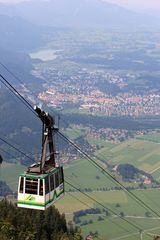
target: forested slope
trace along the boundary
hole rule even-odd
[[[13,193],[9,187],[4,181],[0,181],[0,196],[6,196],[10,194],[14,194]]]
[[[19,209],[13,204],[4,199],[0,203],[0,239],[3,240],[10,240],[8,239],[17,240],[63,240],[81,240],[82,238],[80,234],[76,228],[75,230],[71,224],[68,229],[66,222],[64,213],[61,215],[55,207],[51,207],[45,212],[41,211],[25,209]]]

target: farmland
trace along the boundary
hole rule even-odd
[[[158,179],[159,177],[155,174],[160,171],[159,170],[160,166],[160,160],[159,162],[160,156],[160,151],[159,144],[153,142],[137,139],[132,139],[110,149],[109,151],[107,147],[105,147],[101,149],[96,152],[96,156],[98,156],[103,159],[110,162],[115,165],[125,163],[129,163],[140,169],[141,169],[149,173],[151,173]]]
[[[0,181],[1,179],[6,182],[13,191],[17,191],[18,181],[18,177],[20,173],[24,172],[25,168],[24,166],[16,164],[4,163],[3,163],[1,168],[0,171]]]
[[[158,132],[154,132],[146,135],[140,136],[139,136],[136,138],[143,140],[149,141],[157,143],[160,143],[160,133]]]
[[[63,199],[56,203],[56,207],[62,212],[65,212],[67,220],[72,220],[75,212],[82,210],[93,208],[99,208],[101,213],[92,215],[90,214],[80,217],[80,223],[76,225],[80,226],[84,235],[88,234],[89,232],[96,233],[103,239],[115,240],[119,237],[128,240],[134,240],[139,238],[139,233],[135,228],[122,220],[118,216],[123,213],[125,219],[137,225],[144,230],[144,239],[148,240],[151,238],[145,234],[147,231],[151,233],[160,233],[159,220],[157,220],[157,216],[147,209],[143,207],[133,199],[125,192],[121,190],[112,190],[116,185],[98,169],[93,166],[88,160],[79,156],[78,158],[64,165],[66,194]],[[129,163],[137,167],[150,173],[158,180],[160,179],[159,175],[160,171],[160,151],[158,143],[145,138],[140,140],[139,135],[137,138],[118,144],[110,143],[99,139],[87,139],[89,143],[99,145],[99,150],[95,151],[94,155],[103,160],[103,162],[99,161],[97,162],[106,168],[105,161],[115,165],[123,163]],[[25,167],[20,165],[15,164],[3,163],[1,170],[1,179],[6,181],[6,182],[15,192],[17,188],[17,181],[19,173],[24,171]],[[159,200],[160,196],[160,190],[149,188],[145,190],[136,190],[132,191],[135,195],[151,207],[159,216],[160,214],[159,208],[160,208]],[[67,128],[67,132],[73,140],[78,137],[81,131],[74,132]],[[132,185],[137,185],[134,183],[122,182],[121,177],[117,175],[115,175],[117,179],[123,183],[125,186]],[[68,182],[72,184],[81,191],[85,193],[85,195],[66,183]],[[110,215],[107,217],[105,211],[107,208]]]
[[[117,237],[126,236],[125,239],[129,240],[131,239],[135,239],[135,233],[139,237],[138,231],[121,219],[116,216],[112,214],[108,217],[106,216],[103,208],[86,197],[80,193],[72,193],[72,195],[67,193],[64,199],[58,202],[56,205],[60,211],[65,212],[68,219],[71,219],[73,215],[73,212],[78,211],[81,209],[96,208],[101,208],[101,213],[96,215],[92,214],[87,215],[80,218],[81,223],[79,225],[82,229],[84,236],[90,232],[94,232],[93,233],[97,231],[102,239],[116,239]],[[113,191],[109,192],[100,192],[88,193],[89,196],[92,197],[98,201],[105,207],[114,211],[119,215],[122,211],[124,214],[124,218],[133,223],[134,223],[145,231],[147,232],[149,228],[151,233],[153,228],[153,233],[160,233],[159,219],[152,217],[154,216],[147,217],[145,216],[146,210],[142,208],[139,204],[136,204],[134,200],[130,199],[128,195],[122,191]],[[143,200],[159,213],[159,200],[160,194],[159,190],[146,190],[142,191],[134,191],[135,195]],[[144,234],[146,240],[150,239]],[[119,207],[117,207],[117,203],[119,203]],[[101,217],[101,220],[98,219]],[[91,218],[92,222],[90,223]]]
[[[132,199],[127,194],[122,191],[104,191],[105,186],[109,188],[115,186],[115,185],[85,159],[79,159],[71,164],[68,168],[65,169],[65,173],[68,178],[67,181],[80,188],[91,188],[94,192],[87,192],[89,197],[93,198],[101,204],[119,214],[123,212],[126,219],[136,224],[144,230],[143,239],[149,240],[151,238],[146,235],[147,231],[151,233],[160,233],[159,220],[151,218],[154,216],[146,217],[146,210]],[[112,214],[110,217],[106,217],[102,207],[97,204],[89,198],[78,192],[68,192],[62,201],[58,202],[56,206],[62,211],[66,212],[67,219],[71,219],[73,216],[73,212],[79,211],[80,209],[97,208],[101,208],[101,214],[97,215],[87,215],[80,218],[81,223],[78,224],[82,229],[83,234],[86,235],[90,232],[94,233],[97,232],[102,239],[118,239],[118,237],[125,237],[121,239],[132,240],[139,239],[140,235],[134,228]],[[112,164],[130,163],[139,168],[153,174],[153,176],[159,181],[160,153],[159,145],[155,142],[148,139],[140,139],[138,136],[137,139],[133,139],[119,144],[108,143],[101,140],[88,139],[90,144],[98,144],[101,148],[95,152],[95,155],[104,160]],[[135,195],[147,204],[159,214],[159,201],[160,193],[159,189],[149,189],[147,190],[137,190],[133,192]],[[118,203],[121,207],[115,207]],[[125,228],[129,231],[126,233]],[[120,180],[119,176],[115,176]],[[100,216],[102,220],[98,220]],[[69,189],[67,185],[66,183],[67,189]]]
[[[159,146],[160,138],[160,133],[156,132],[151,133],[143,135],[139,135],[129,140],[124,141],[121,143],[116,143],[108,142],[104,139],[96,138],[85,136],[85,135],[90,129],[75,126],[73,125],[72,127],[67,129],[65,133],[71,139],[75,140],[77,137],[82,136],[87,140],[89,144],[94,146],[98,146],[98,149],[94,151],[94,156],[100,159],[104,162],[109,163],[113,165],[128,163],[134,165],[134,166],[151,174],[159,181],[160,169],[160,150]],[[86,170],[79,169],[80,174]],[[82,161],[82,165],[84,165],[84,161]],[[72,170],[75,165],[72,166]]]

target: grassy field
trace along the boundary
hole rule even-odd
[[[104,140],[100,139],[97,139],[87,138],[87,142],[88,140],[89,144],[94,145],[98,145],[100,147],[104,147],[108,149],[109,150],[110,150],[116,146],[118,144],[108,142]]]
[[[67,180],[77,185],[81,188],[90,188],[96,190],[98,189],[96,188],[111,187],[115,186],[116,185],[107,178],[102,173],[102,172],[94,167],[90,162],[85,159],[81,159],[73,162],[70,166],[65,168],[64,170]]]
[[[98,232],[99,236],[99,239],[108,240],[120,240],[118,239],[133,240],[140,239],[140,234],[138,230],[133,228],[128,224],[117,218],[110,218],[100,221],[96,220],[98,219],[96,216],[96,218],[92,224],[89,224],[83,227],[82,230],[83,235],[85,236],[90,232],[94,232],[92,233]],[[133,219],[130,218],[131,221],[139,226],[141,225],[144,229],[143,240],[152,240],[151,236],[147,236],[147,232],[154,234],[158,234],[160,233],[160,229],[159,224],[158,222],[153,223],[153,220],[149,219],[145,219],[141,220]]]
[[[97,139],[93,139],[87,138],[88,142],[92,145],[98,145],[100,149],[95,152],[95,155],[103,160],[115,165],[124,163],[128,163],[132,164],[136,167],[145,171],[152,174],[158,180],[159,180],[160,172],[160,150],[159,146],[160,138],[160,133],[151,133],[153,134],[149,134],[141,136],[137,136],[137,138],[118,144],[109,143],[104,140]],[[66,134],[70,139],[74,140],[78,137],[85,134],[82,131],[81,127],[73,126],[71,127],[73,128],[69,128],[66,130]]]
[[[79,126],[81,125],[76,125],[72,124],[72,125],[69,126],[71,127],[66,128],[64,132],[64,133],[69,139],[74,140],[79,137],[82,136],[86,135],[85,134],[85,131],[89,128],[85,127],[86,128]]]
[[[102,148],[95,153],[100,158],[114,164],[127,163],[133,164],[135,166],[152,174],[156,179],[160,180],[160,153],[159,144],[151,141],[139,139],[133,139],[117,145],[104,143],[103,141],[90,140],[90,144],[98,144]],[[91,193],[87,193],[103,205],[113,210],[117,213],[123,212],[128,220],[135,223],[145,231],[149,231],[151,233],[160,233],[159,220],[145,217],[147,210],[138,204],[125,193],[121,191],[101,192],[96,191]],[[86,216],[81,218],[81,222],[85,221],[93,220],[93,223],[81,226],[84,235],[87,235],[90,231],[94,233],[94,232],[98,231],[99,235],[102,239],[109,239],[117,240],[121,237],[123,237],[119,239],[133,240],[141,238],[138,232],[130,226],[118,218],[114,217],[114,223],[112,218],[105,218],[101,221],[98,220],[98,215],[94,216]],[[66,176],[69,176],[71,182],[76,185],[78,183],[79,185],[95,189],[105,186],[112,187],[114,184],[105,177],[86,160],[78,160],[71,165],[65,172]],[[87,208],[87,206],[94,207],[100,207],[94,202],[89,200],[79,193],[71,193],[74,195],[72,196],[65,195],[64,202],[59,202],[57,206],[61,211],[63,204],[63,211],[65,211],[65,201],[69,202],[72,207],[71,215],[67,212],[68,216],[72,217],[72,212],[81,209]],[[159,202],[160,196],[160,190],[153,190],[133,191],[140,199],[146,203],[160,215],[160,206]],[[151,238],[144,233],[142,238],[148,240]],[[128,234],[124,229],[117,227],[117,223],[128,230]],[[75,201],[79,202],[78,207],[74,208],[75,204],[71,201]],[[115,207],[117,203],[121,204],[119,208]],[[100,176],[99,180],[95,177]],[[66,209],[69,209],[68,205]],[[77,199],[81,201],[80,203]]]
[[[127,141],[109,149],[107,148],[109,147],[104,147],[97,151],[96,150],[96,155],[104,160],[109,162],[115,165],[125,163],[129,163],[140,169],[152,174],[157,179],[159,179],[160,169],[160,151],[159,144],[153,142],[141,140],[139,139],[134,139]]]
[[[154,132],[149,134],[138,136],[137,135],[137,139],[149,141],[157,143],[160,143],[160,133]]]
[[[145,216],[145,214],[148,210],[143,207],[131,197],[130,198],[129,194],[123,191],[113,191],[103,192],[97,191],[99,192],[87,192],[85,196],[83,193],[78,192],[66,193],[64,198],[56,204],[56,205],[62,213],[63,211],[68,214],[72,214],[73,212],[78,211],[81,209],[85,209],[94,207],[95,208],[97,207],[102,209],[103,207],[98,204],[101,203],[104,207],[112,209],[112,210],[118,212],[116,213],[124,212],[125,216],[128,215],[141,216]],[[159,201],[160,195],[160,190],[158,189],[149,189],[147,190],[135,190],[133,191],[134,195],[141,199],[143,201],[150,206],[160,215],[160,205]],[[120,207],[117,207],[117,203],[119,203]],[[90,197],[94,199],[94,200],[90,199]],[[99,202],[97,204],[95,200]],[[151,215],[154,217],[154,214]]]
[[[6,182],[13,191],[17,191],[18,184],[18,180],[19,174],[24,172],[26,168],[27,167],[22,166],[22,165],[6,163],[4,162],[1,167],[0,172],[0,180],[2,180]]]
[[[92,200],[80,193],[66,193],[65,197],[60,202],[56,203],[56,207],[62,212],[65,212],[67,219],[72,220],[73,212],[78,211],[82,209],[95,208],[99,208],[102,210],[100,214],[91,214],[84,216],[80,218],[81,222],[80,226],[85,237],[89,232],[93,233],[98,232],[100,237],[105,240],[118,239],[118,237],[126,236],[122,239],[130,240],[131,239],[137,239],[136,237],[137,235],[139,240],[139,234],[136,228],[135,228],[118,217],[111,212],[111,217],[106,217],[102,206],[96,203]],[[110,209],[118,214],[123,211],[126,220],[127,219],[130,222],[137,225],[140,228],[147,232],[160,233],[160,219],[156,219],[153,213],[151,217],[146,217],[145,214],[148,211],[139,204],[138,204],[125,193],[122,191],[113,191],[109,192],[98,192],[86,193],[91,197],[108,209]],[[134,191],[134,194],[137,196],[152,208],[159,214],[160,205],[159,201],[160,195],[160,190],[152,190]],[[144,239],[150,239],[144,232]],[[85,226],[82,223],[86,221],[88,222]],[[91,219],[93,223],[88,223]],[[99,217],[103,218],[100,222]],[[119,207],[117,207],[117,203],[119,203]]]

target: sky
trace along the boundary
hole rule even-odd
[[[1,3],[13,4],[23,2],[28,0],[0,0],[0,4]]]
[[[147,10],[159,10],[160,12],[160,0],[105,0],[112,3],[116,3],[122,6],[127,7],[132,9]]]
[[[134,10],[138,10],[146,12],[152,12],[152,14],[155,10],[156,14],[158,11],[160,14],[160,0],[104,0],[102,1],[107,1],[112,3],[116,3],[120,5],[121,6],[129,8]],[[33,0],[0,0],[1,3],[5,3],[12,4],[27,1],[35,1]],[[43,0],[45,1],[47,0]]]

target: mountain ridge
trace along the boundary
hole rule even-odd
[[[149,16],[128,10],[115,4],[113,4],[100,0],[61,0],[43,1],[39,1],[35,0],[34,2],[26,2],[17,4],[11,7],[3,4],[0,5],[3,10],[3,14],[5,12],[11,15],[15,15],[24,16],[28,20],[36,24],[41,25],[61,27],[96,27],[127,27],[148,26],[152,25],[159,26],[157,19]]]

